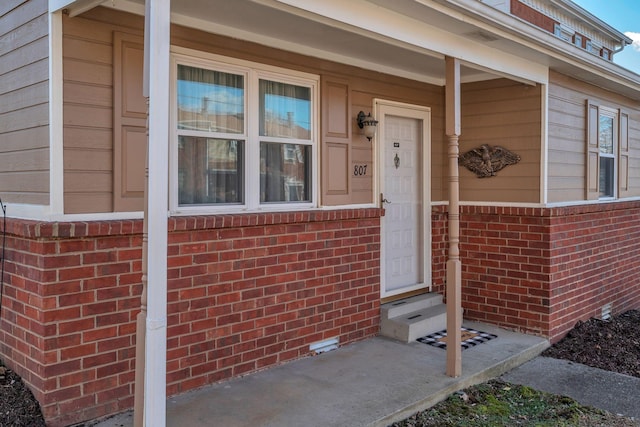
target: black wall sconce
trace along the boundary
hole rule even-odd
[[[367,116],[363,111],[359,111],[357,118],[357,124],[360,129],[364,129],[364,134],[370,142],[375,135],[378,122],[375,118],[372,117],[370,112]]]

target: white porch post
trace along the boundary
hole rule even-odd
[[[147,266],[147,289],[143,290],[143,297],[147,297],[146,335],[143,339],[145,360],[144,373],[144,425],[151,427],[166,426],[166,367],[167,299],[168,185],[169,120],[170,57],[170,0],[146,0],[145,37],[145,89],[149,97],[148,140],[148,181],[146,198],[147,204],[146,208],[145,227],[148,231],[146,257],[142,263]]]
[[[449,250],[446,270],[447,340],[447,357],[446,372],[448,376],[457,377],[462,374],[461,343],[461,323],[462,319],[461,300],[461,263],[459,251],[460,232],[459,228],[459,176],[458,163],[459,147],[458,140],[461,132],[460,93],[460,63],[458,59],[446,56],[446,85],[445,89],[446,107],[446,133],[448,140],[449,177],[449,197],[448,218]]]

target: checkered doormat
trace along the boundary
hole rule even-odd
[[[483,332],[469,328],[463,327],[461,329],[461,344],[462,350],[481,344],[497,337],[497,335]],[[447,343],[447,332],[445,330],[416,339],[419,342],[440,348],[446,349]]]

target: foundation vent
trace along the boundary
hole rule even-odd
[[[338,348],[339,340],[336,336],[336,338],[332,338],[314,343],[310,344],[310,351],[314,353],[314,354],[318,354],[333,350]]]
[[[612,309],[612,304],[610,303],[603,305],[601,311],[601,319],[604,320],[609,320],[611,319]]]

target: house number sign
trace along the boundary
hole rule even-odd
[[[355,166],[354,164],[354,173],[353,171],[354,176],[363,176],[367,175],[367,164],[361,165],[356,164]]]

